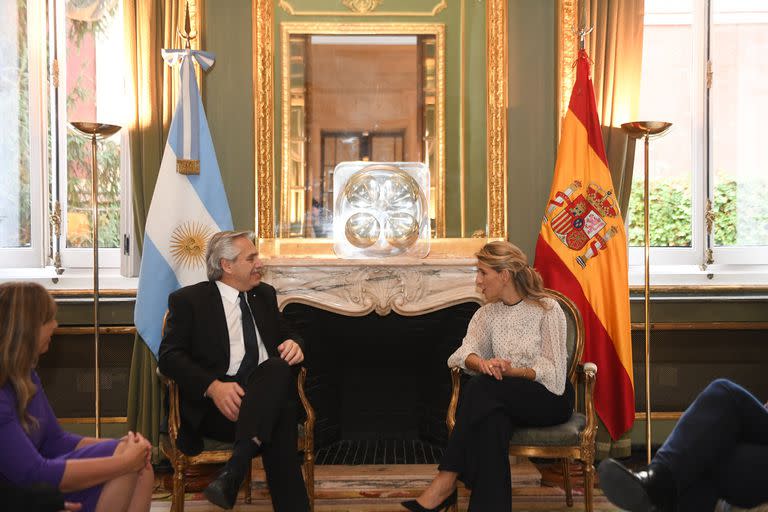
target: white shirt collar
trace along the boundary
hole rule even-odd
[[[229,302],[233,304],[237,304],[238,298],[240,292],[236,289],[222,282],[217,280],[215,282],[220,292],[221,296]]]

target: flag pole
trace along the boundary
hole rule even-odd
[[[580,0],[579,23],[579,28],[577,32],[579,37],[579,50],[585,50],[585,44],[586,36],[594,30],[594,26],[587,28],[587,23],[586,0]]]
[[[650,262],[649,209],[649,143],[651,136],[663,136],[672,124],[669,122],[647,121],[629,122],[621,125],[629,137],[636,139],[644,138],[644,192],[643,196],[644,214],[644,326],[645,348],[644,369],[645,381],[646,419],[646,441],[647,463],[651,463],[651,445],[652,441],[650,389],[650,288],[649,284],[650,278],[649,268]]]

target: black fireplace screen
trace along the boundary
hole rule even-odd
[[[403,316],[393,313],[382,317],[374,313],[361,317],[344,316],[301,304],[291,304],[285,307],[285,314],[306,342],[307,395],[317,414],[315,437],[319,463],[431,463],[440,454],[447,439],[445,416],[450,395],[450,374],[446,362],[448,357],[461,343],[471,316],[479,306],[475,303],[465,303],[415,317]],[[334,454],[336,449],[345,451],[340,455]]]

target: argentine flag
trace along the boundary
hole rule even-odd
[[[167,308],[168,295],[178,288],[206,280],[205,252],[211,235],[222,230],[232,230],[233,224],[212,141],[197,85],[192,60],[196,60],[205,71],[215,62],[211,53],[188,50],[163,50],[163,57],[169,66],[180,65],[179,96],[163,156],[146,223],[134,319],[138,332],[157,358],[161,337],[162,320]]]

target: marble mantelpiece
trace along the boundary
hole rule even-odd
[[[301,303],[325,310],[350,316],[362,316],[374,311],[380,315],[386,315],[393,311],[404,316],[420,315],[465,302],[482,303],[482,296],[475,287],[476,258],[433,258],[422,259],[400,258],[353,260],[330,258],[290,258],[274,257],[264,260],[264,281],[276,287],[279,307],[283,309],[289,303]]]

